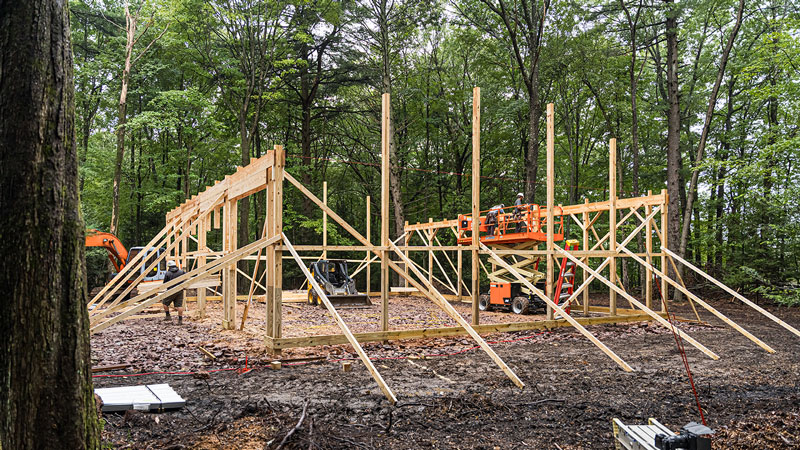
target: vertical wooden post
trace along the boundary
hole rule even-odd
[[[381,261],[381,331],[388,331],[389,327],[388,322],[388,307],[389,275],[388,258],[391,256],[388,250],[389,244],[389,226],[390,222],[389,211],[389,154],[390,110],[390,93],[384,93],[382,97],[382,145],[381,152],[382,156],[381,173]]]
[[[273,317],[275,308],[274,304],[275,300],[275,250],[274,246],[269,246],[265,251],[266,255],[265,274],[265,285],[266,289],[265,298],[265,311],[266,315],[265,320],[266,335],[275,338],[274,321]],[[275,230],[274,216],[275,178],[276,172],[273,161],[273,167],[269,168],[267,172],[267,182],[265,207],[266,235],[270,237],[274,236]]]
[[[428,229],[425,234],[426,234],[428,239],[427,243],[428,249],[428,280],[429,284],[433,285],[433,253],[432,249],[433,241],[433,229]],[[433,222],[433,218],[429,218],[429,223]]]
[[[588,198],[585,198],[585,208],[582,219],[584,225],[582,238],[584,251],[589,251],[589,217],[588,206],[589,202]],[[589,289],[587,285],[582,294],[583,296],[583,311],[584,315],[588,315],[589,311]],[[583,283],[585,283],[588,277],[587,271],[582,268],[583,278]],[[590,262],[588,255],[585,259],[587,266]]]
[[[237,283],[236,261],[226,267],[223,271],[223,318],[222,325],[224,329],[235,329],[235,315],[236,305]],[[237,200],[231,200],[226,197],[224,206],[223,235],[223,251],[226,255],[237,250]]]
[[[327,217],[327,212],[323,209],[323,241],[322,245],[323,245],[322,259],[327,259],[327,222],[328,224]],[[327,181],[323,181],[323,204],[327,207]]]
[[[459,246],[459,248],[457,251],[457,293],[458,301],[461,302],[463,297],[463,292],[462,288],[463,282],[462,272],[463,268],[463,255],[462,251]]]
[[[367,195],[366,200],[366,238],[369,244],[371,244],[371,197]],[[366,293],[369,297],[371,294],[371,265],[369,262],[372,253],[368,249],[365,254],[367,263],[366,264]]]
[[[616,257],[612,255],[617,253],[616,245],[617,227],[617,211],[616,207],[617,195],[617,156],[616,139],[612,138],[609,143],[610,147],[609,152],[609,240],[609,250],[612,254],[609,266],[609,281],[615,285],[617,281]],[[609,311],[610,315],[616,315],[617,303],[616,305],[617,295],[615,290],[611,289],[609,293],[609,299],[610,307]]]
[[[283,187],[285,160],[285,153],[282,145],[275,145],[274,150],[275,152],[273,170],[273,199],[272,224],[274,232],[271,236],[281,236],[283,232],[283,226],[282,222],[283,214]],[[283,263],[281,246],[277,245],[272,246],[273,253],[274,269],[274,273],[272,281],[274,286],[273,305],[273,312],[272,316],[273,324],[273,337],[278,338],[282,337],[282,287]],[[276,355],[280,354],[280,350],[273,351]]]
[[[554,178],[555,174],[554,167],[554,104],[550,102],[547,106],[546,150],[547,154],[546,169],[547,205],[547,220],[546,231],[547,235],[546,248],[547,255],[546,276],[546,295],[555,302],[558,303],[557,293],[554,293],[554,270],[555,266],[554,253],[554,210],[555,206],[554,193]],[[547,310],[547,320],[553,320],[553,311],[552,307],[548,305]],[[530,139],[537,139],[533,135]]]
[[[190,229],[187,228],[187,224],[184,224],[181,229],[182,233],[182,236],[180,244],[180,268],[184,270],[184,271],[188,271],[189,269],[187,265],[187,258],[188,248],[187,250],[188,242],[188,234],[190,233]]]
[[[480,294],[479,277],[479,222],[480,218],[479,214],[480,196],[480,87],[474,87],[473,92],[472,135],[472,241],[471,245],[472,257],[471,265],[472,285],[472,324],[477,326],[480,322],[479,313],[479,298]]]
[[[201,219],[201,224],[198,235],[198,252],[202,253],[197,258],[199,268],[205,265],[207,261],[205,254],[208,250],[207,245],[207,230],[210,223],[210,211]],[[198,317],[202,318],[205,317],[206,301],[206,287],[199,287],[196,289]]]
[[[403,262],[405,276],[404,279],[404,284],[405,288],[409,288],[409,268],[407,264]],[[409,246],[412,234],[407,232],[404,241],[405,239],[405,246]],[[404,254],[407,260],[409,260],[409,250],[405,250]],[[409,222],[405,220],[405,229],[407,229]]]
[[[661,206],[661,225],[662,247],[668,248],[668,222],[669,218],[668,203],[669,203],[668,194],[666,189],[662,189],[663,203]],[[661,304],[661,312],[666,312],[667,310],[665,301],[668,301],[668,287],[666,279],[662,277],[661,282],[661,292],[665,300]],[[666,254],[662,249],[661,254],[661,271],[665,274],[669,274],[669,270],[667,266]]]
[[[646,251],[646,260],[649,265],[646,270],[645,291],[645,300],[647,308],[652,309],[652,283],[653,273],[650,267],[652,264],[652,235],[653,231],[652,226],[652,220],[648,220],[646,226],[646,237],[645,241]],[[645,208],[645,217],[647,218],[651,213],[652,207],[648,204]],[[652,196],[652,191],[648,190],[647,195]]]

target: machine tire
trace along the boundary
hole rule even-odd
[[[529,303],[528,299],[524,297],[519,296],[512,299],[512,311],[516,314],[527,314],[529,307]]]
[[[481,294],[479,298],[479,302],[478,306],[480,311],[489,311],[491,308],[490,300],[490,296],[487,294]]]

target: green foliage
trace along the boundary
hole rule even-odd
[[[377,239],[380,190],[380,94],[390,86],[401,194],[407,222],[452,218],[470,210],[472,87],[481,86],[481,209],[513,201],[516,192],[525,190],[527,142],[544,139],[544,116],[537,136],[530,136],[529,92],[515,60],[512,36],[499,15],[488,7],[497,0],[425,1],[233,1],[173,0],[157,3],[158,16],[141,42],[167,31],[135,66],[131,78],[121,194],[121,239],[127,246],[142,245],[163,226],[165,212],[241,166],[243,145],[254,158],[280,143],[288,150],[287,169],[317,194],[328,181],[330,206],[357,229],[365,230],[365,196],[372,196],[373,240]],[[800,14],[790,5],[775,3],[766,9],[748,1],[744,23],[732,51],[712,121],[686,257],[738,287],[763,290],[765,297],[792,304],[793,291],[774,291],[800,277],[800,169],[796,162],[800,157]],[[551,1],[544,20],[536,91],[542,104],[556,103],[556,198],[559,203],[607,200],[608,139],[618,138],[620,197],[634,196],[633,163],[639,158],[638,194],[666,188],[666,110],[664,22],[666,3],[592,1],[581,4]],[[119,79],[125,44],[120,6],[114,2],[72,2],[77,120],[83,212],[88,226],[106,230],[109,223]],[[682,178],[687,185],[720,54],[738,4],[734,0],[697,0],[674,3],[679,17],[679,36]],[[295,243],[320,243],[322,213],[292,188],[285,189],[284,229]],[[525,65],[534,57],[529,31],[538,29],[522,13],[510,15]],[[625,10],[636,19],[635,62],[637,117],[633,114],[630,95],[631,31]],[[250,209],[251,239],[259,232],[264,215],[263,196]],[[329,243],[352,245],[355,241],[329,220]],[[544,151],[540,152],[536,201],[544,202]],[[543,2],[528,0],[514,3],[514,11],[543,11]],[[635,119],[638,129],[638,152],[635,156],[631,135]],[[210,245],[219,245],[219,236],[211,232]],[[679,211],[671,211],[673,220],[681,220]]]

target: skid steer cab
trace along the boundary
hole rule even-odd
[[[321,260],[310,264],[309,268],[312,275],[320,286],[331,303],[335,307],[348,307],[369,306],[372,304],[367,295],[358,293],[356,289],[355,282],[348,274],[347,263],[345,260]],[[309,282],[308,285],[308,304],[313,305],[325,306],[319,296]]]
[[[484,311],[501,310],[510,311],[516,314],[525,314],[532,313],[539,309],[546,309],[546,303],[533,293],[526,293],[527,289],[519,282],[490,282],[490,289],[488,294],[482,294],[479,298],[479,310]],[[544,291],[544,283],[537,287]]]

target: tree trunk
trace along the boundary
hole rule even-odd
[[[529,98],[529,122],[528,126],[529,130],[528,143],[525,168],[525,200],[531,203],[535,203],[535,199],[537,183],[538,164],[540,144],[539,143],[539,129],[542,112],[538,91],[538,65],[532,68],[531,84],[528,90]]]
[[[0,348],[0,446],[10,450],[48,448],[99,449],[99,427],[90,373],[91,367],[86,299],[83,227],[78,198],[77,152],[74,125],[73,73],[67,2],[32,0],[23,2],[0,1],[0,201],[5,211],[0,218],[2,264],[0,268],[0,286],[5,296],[0,305],[0,327],[3,331]]]
[[[130,14],[127,0],[124,7],[126,22],[126,50],[125,59],[121,81],[121,89],[118,110],[118,122],[116,131],[117,139],[117,144],[114,173],[112,192],[112,209],[109,230],[111,234],[117,234],[118,230],[119,216],[119,194],[121,179],[122,164],[125,148],[125,133],[127,101],[127,93],[131,68],[132,52],[135,41],[135,36],[137,24],[137,17]]]
[[[673,251],[679,251],[680,215],[680,168],[681,164],[680,141],[680,112],[679,97],[678,64],[677,8],[672,0],[664,0],[668,5],[666,24],[667,58],[667,74],[666,78],[668,106],[667,120],[668,124],[667,147],[667,174],[668,208],[670,215],[667,226],[668,246]],[[674,272],[669,267],[668,276],[674,276]]]
[[[745,0],[740,0],[735,24],[732,30],[722,54],[715,82],[713,86],[707,109],[704,123],[694,162],[694,167],[690,184],[686,207],[684,213],[679,252],[682,257],[685,253],[688,240],[691,217],[694,201],[697,196],[696,191],[699,178],[699,166],[703,158],[703,154],[710,128],[720,86],[723,79],[729,55],[742,22],[742,18]]]

